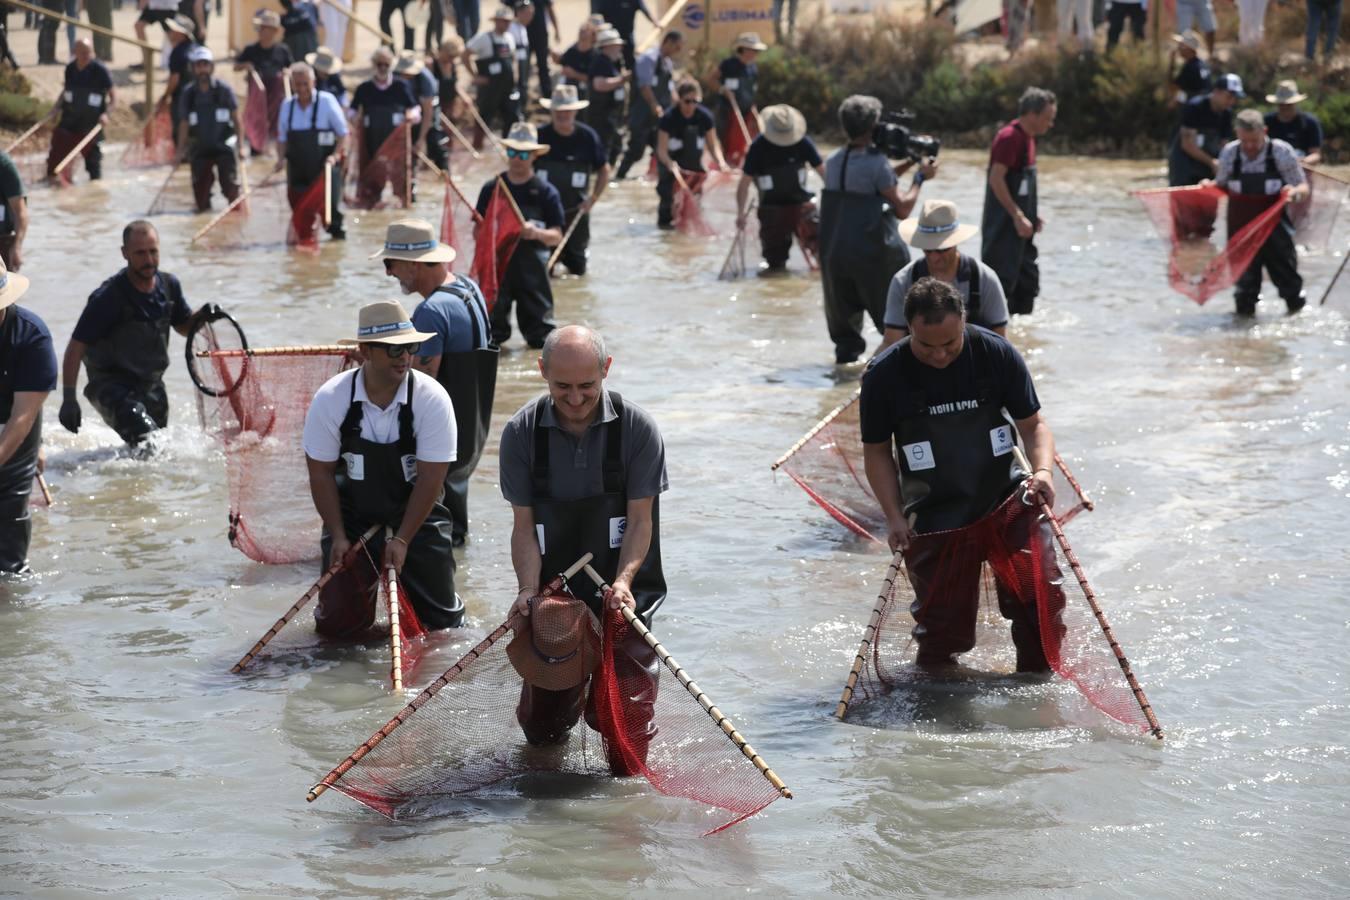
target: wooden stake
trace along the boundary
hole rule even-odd
[[[334,561],[323,574],[253,646],[230,670],[231,674],[239,674],[276,635],[309,601],[313,599],[332,578],[349,563],[345,557]],[[375,525],[365,532],[352,547],[348,555],[365,546],[370,539],[377,533],[379,526]]]
[[[248,196],[253,192],[269,185],[277,173],[273,172],[255,187],[251,188],[245,186],[241,193],[206,225],[195,234],[190,240],[190,245],[195,243],[210,230],[223,220],[233,211],[246,202]],[[246,169],[241,159],[239,165],[241,176],[241,185],[246,185],[247,181]]]
[[[403,691],[402,676],[402,662],[397,571],[391,563],[386,568],[384,583],[382,585],[386,597],[390,626],[391,666],[391,678],[392,690],[397,693]],[[393,530],[385,527],[385,546],[393,539]]]
[[[412,207],[412,189],[416,173],[413,164],[413,135],[411,123],[405,121],[403,125],[405,132],[405,179],[403,195],[403,203],[405,210]]]
[[[262,92],[264,99],[266,98],[266,89],[265,85],[256,69],[250,67],[249,72],[252,81],[259,91]]]
[[[629,606],[621,605],[620,610],[625,620],[643,639],[732,742],[784,798],[792,799],[792,793],[789,789],[738,731],[730,719],[721,712],[652,634]],[[611,590],[594,568],[587,564],[582,567],[605,595]]]
[[[323,224],[326,228],[332,225],[333,206],[332,202],[333,170],[334,166],[331,161],[326,161],[324,168],[324,201],[322,219]]]
[[[308,791],[306,801],[311,803],[329,789],[344,775],[460,673],[510,631],[516,624],[516,617],[512,615],[427,687],[398,713]],[[546,589],[561,589],[565,580],[573,575],[591,560],[593,554],[587,553],[568,569],[553,579]]]
[[[508,187],[503,175],[498,175],[497,180],[502,191],[504,193],[522,226],[527,223],[513,196]]]
[[[36,473],[36,478],[45,503],[49,508],[53,503],[53,496],[42,472]]]
[[[1162,740],[1164,735],[1148,700],[1133,673],[1125,654],[1116,640],[1083,570],[1050,506],[1038,495],[1034,495],[1038,504],[1078,581],[1088,603],[1111,648],[1131,690],[1149,725],[1149,730],[1157,739]],[[1013,452],[1019,465],[1029,473],[1033,473],[1032,467],[1021,447],[1014,446]]]
[[[835,712],[836,719],[844,719],[855,690],[856,684],[868,653],[872,646],[883,614],[892,600],[892,593],[895,581],[903,569],[903,551],[896,551],[889,566],[849,674],[842,695]],[[915,517],[911,515],[910,522],[912,528]]]
[[[733,98],[729,104],[733,110],[739,128],[742,133],[744,139],[747,153],[752,140],[744,114],[740,111],[738,102]]]
[[[677,0],[661,17],[656,23],[653,30],[646,35],[637,45],[634,52],[638,56],[650,49],[657,41],[674,20],[683,10],[689,0]]]
[[[59,176],[62,171],[78,156],[80,155],[84,148],[102,132],[102,125],[98,124],[86,134],[70,153],[57,165],[53,171],[53,177]]]
[[[466,137],[443,112],[438,112],[439,120],[442,125],[471,155],[476,160],[481,159],[481,153],[473,148],[472,144]]]
[[[452,179],[448,171],[440,169],[421,150],[417,151],[419,157],[428,167],[437,172],[460,200],[470,211],[474,218],[475,222],[480,222],[484,219],[477,211],[474,205],[469,202]]]

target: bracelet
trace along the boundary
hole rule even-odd
[[[537,592],[537,588],[527,586],[518,587],[517,593],[519,597],[519,595],[528,591],[533,593]]]
[[[402,543],[408,548],[409,544],[407,540],[398,535],[395,535],[389,538],[390,542],[394,541],[398,541]]]
[[[1052,474],[1052,469],[1049,467],[1039,467],[1033,470],[1032,475],[1043,471]]]

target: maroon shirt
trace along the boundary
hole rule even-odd
[[[1018,170],[1036,165],[1036,147],[1035,138],[1029,135],[1021,128],[1019,120],[1015,119],[998,132],[991,148],[991,163],[1002,163],[1008,170]]]

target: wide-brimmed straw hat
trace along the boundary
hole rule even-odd
[[[923,250],[941,250],[953,247],[979,234],[978,226],[959,223],[957,206],[950,201],[934,199],[925,201],[919,217],[907,219],[900,223],[899,230],[902,240],[914,247]]]
[[[1189,29],[1180,34],[1174,34],[1172,37],[1173,42],[1177,44],[1198,52],[1201,47],[1201,36],[1195,31]]]
[[[342,69],[343,64],[341,58],[335,55],[331,49],[325,46],[319,46],[316,51],[305,55],[305,61],[317,71],[329,74],[339,73]]]
[[[439,241],[437,231],[429,221],[409,218],[395,221],[388,226],[383,248],[367,257],[372,260],[400,260],[414,262],[453,262],[458,254],[454,248]]]
[[[18,301],[26,292],[30,283],[28,278],[16,272],[9,272],[1,258],[0,260],[0,309],[4,309]]]
[[[553,595],[532,599],[530,616],[521,618],[506,649],[507,655],[515,670],[527,684],[547,690],[556,691],[568,690],[584,683],[600,664],[601,644],[596,619],[583,602],[573,597]]]
[[[394,66],[394,73],[401,76],[417,76],[424,70],[424,64],[417,56],[416,52],[411,50],[404,50],[397,59]]]
[[[1306,95],[1299,91],[1296,81],[1292,80],[1283,80],[1278,83],[1275,94],[1265,96],[1266,102],[1281,105],[1285,105],[1297,103],[1307,99]]]
[[[807,128],[804,116],[795,108],[786,104],[778,104],[769,106],[762,110],[761,115],[763,122],[765,138],[772,144],[782,147],[789,147],[798,143],[804,138]]]
[[[403,344],[420,342],[434,338],[435,334],[418,332],[400,302],[396,299],[375,302],[362,307],[359,312],[357,335],[356,339],[342,339],[337,342],[342,345],[358,345],[367,343]]]
[[[758,51],[763,51],[767,49],[767,45],[761,40],[757,32],[744,32],[738,35],[733,46],[733,50],[738,50],[743,48]]]
[[[189,17],[179,14],[163,22],[163,27],[168,30],[190,37],[194,36],[196,31],[195,23]]]
[[[553,111],[559,111],[578,110],[586,108],[590,105],[589,100],[579,100],[577,86],[565,84],[559,84],[554,86],[551,98],[540,99],[540,104],[546,109]]]
[[[253,24],[255,28],[261,28],[265,27],[276,28],[282,28],[281,21],[279,14],[276,11],[268,9],[257,11],[253,18]]]
[[[545,154],[549,152],[550,147],[538,142],[536,129],[532,124],[525,122],[518,122],[512,125],[507,137],[501,140],[502,144],[510,149],[536,151]]]
[[[622,45],[626,42],[616,29],[608,27],[598,32],[596,40],[596,47],[603,48],[609,46]]]
[[[498,20],[515,21],[515,12],[511,7],[504,5],[500,5],[496,10],[492,16],[493,20]]]

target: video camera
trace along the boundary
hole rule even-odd
[[[909,127],[916,117],[910,110],[901,110],[896,112],[883,112],[878,122],[874,127],[872,137],[872,145],[890,159],[897,160],[907,158],[916,162],[926,158],[936,158],[939,154],[941,143],[939,139],[930,135],[916,135]]]

